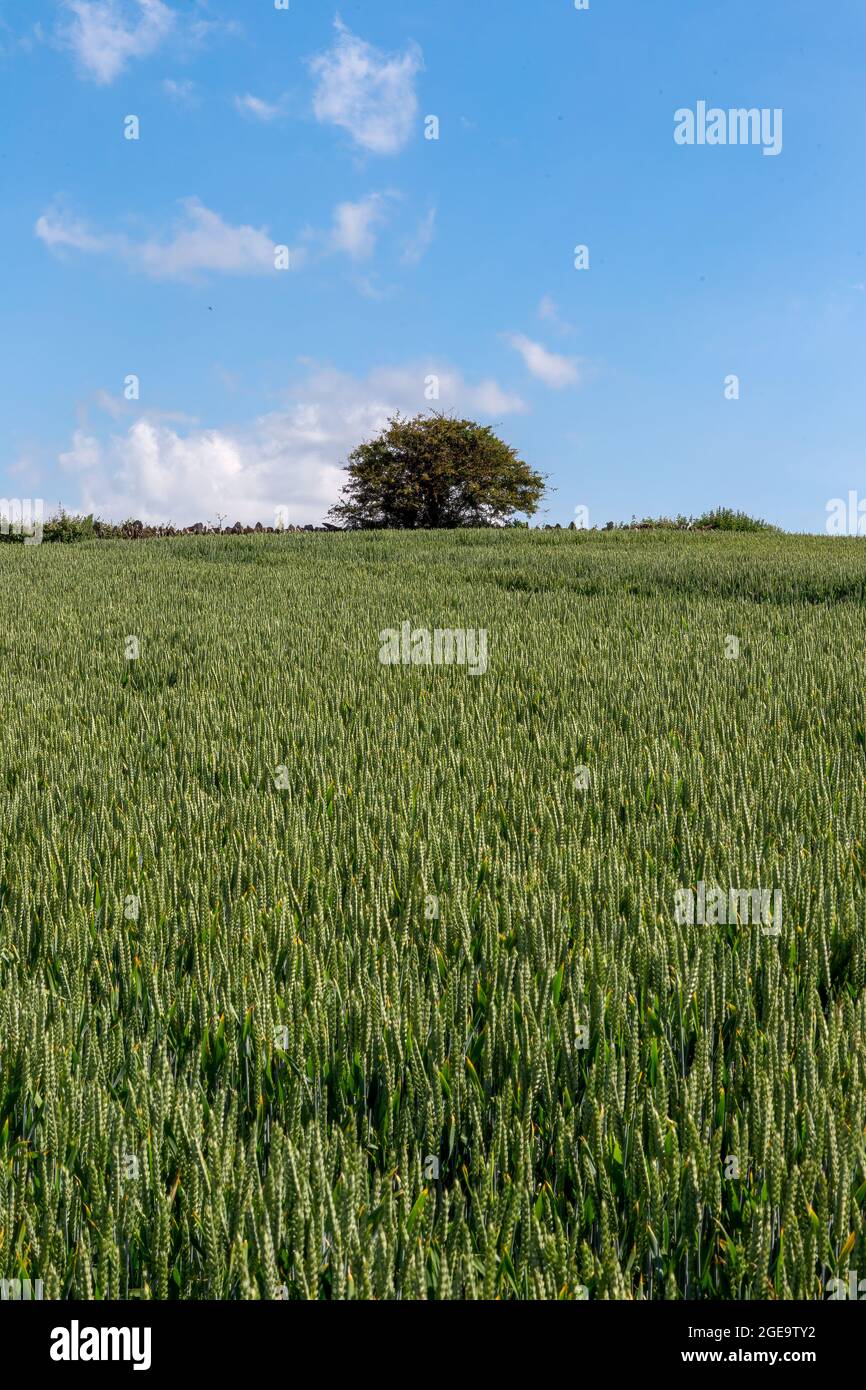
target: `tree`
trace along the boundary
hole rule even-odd
[[[353,449],[347,464],[348,479],[342,497],[329,514],[348,529],[394,528],[405,529],[501,525],[517,512],[534,515],[545,488],[544,476],[534,471],[488,427],[437,413],[406,419],[396,414],[378,437]]]

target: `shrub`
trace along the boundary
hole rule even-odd
[[[756,532],[760,531],[773,532],[779,529],[764,521],[750,516],[746,512],[719,507],[703,514],[694,520],[693,525],[695,529],[708,529],[745,532]]]
[[[713,530],[778,533],[778,528],[762,520],[751,517],[745,512],[719,507],[695,517],[679,514],[673,518],[668,517],[646,518],[639,521],[633,517],[630,523],[608,522],[604,529],[609,530],[659,529],[666,530]]]
[[[45,521],[43,527],[43,542],[73,543],[96,538],[98,534],[92,513],[86,516],[70,514],[61,508],[59,512]]]

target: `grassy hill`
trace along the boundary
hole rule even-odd
[[[0,1275],[43,1280],[46,1297],[261,1298],[824,1298],[828,1279],[866,1268],[866,1041],[864,617],[866,542],[766,534],[510,532],[260,536],[0,547],[2,744],[0,815]],[[680,895],[701,885],[781,895],[769,921],[680,922]],[[433,662],[435,629],[486,635],[486,670]],[[431,664],[382,664],[383,632],[431,633]]]

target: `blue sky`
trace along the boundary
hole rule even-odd
[[[565,523],[584,505],[592,523],[725,505],[745,508],[794,530],[823,531],[828,499],[866,492],[866,105],[863,100],[866,9],[854,0],[731,0],[720,6],[601,0],[578,12],[572,0],[378,0],[371,4],[292,0],[286,12],[269,0],[0,0],[0,390],[1,494],[153,521],[258,521],[319,522],[336,496],[347,452],[395,410],[453,409],[492,424],[551,480],[544,520]],[[782,110],[783,148],[772,157],[759,145],[677,145],[675,112],[711,107]],[[575,246],[589,247],[589,269],[575,270]],[[289,270],[275,269],[274,247],[288,247]],[[139,118],[139,140],[125,139],[126,117]],[[426,117],[439,119],[439,139],[425,139]]]

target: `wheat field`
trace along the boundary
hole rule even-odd
[[[0,548],[3,612],[0,838],[0,1277],[43,1281],[46,1299],[824,1299],[829,1280],[866,1267],[866,1040],[864,619],[866,542],[772,535],[468,530],[454,533],[217,537]],[[486,632],[487,666],[381,663],[381,632],[417,628]],[[677,896],[705,884],[779,894],[772,921],[680,921]]]

